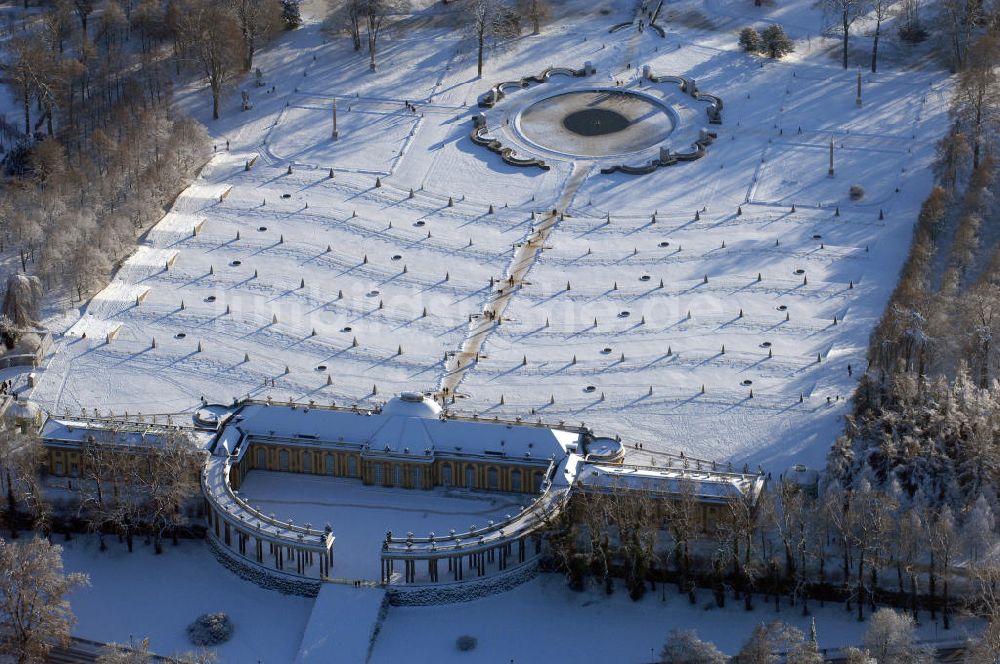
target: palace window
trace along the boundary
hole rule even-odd
[[[256,466],[259,468],[267,468],[266,451],[263,447],[258,447],[256,451]]]
[[[312,472],[312,452],[303,452],[302,455],[302,472]]]
[[[326,474],[331,474],[331,475],[335,473],[335,459],[334,455],[330,454],[325,454],[325,470]]]
[[[453,482],[452,467],[450,463],[442,464],[442,485],[446,487],[451,487]]]
[[[543,478],[543,473],[536,471],[533,474],[534,487],[534,491],[537,492],[541,491],[542,484]]]
[[[476,488],[475,473],[474,467],[470,465],[466,467],[465,473],[466,477],[466,480],[465,484],[468,489],[472,489]]]
[[[353,456],[348,456],[348,477],[358,477],[358,462],[357,457]]]
[[[492,467],[488,469],[487,478],[487,485],[488,489],[493,490],[498,490],[498,473],[497,469]]]
[[[393,469],[393,486],[403,487],[403,481],[402,466],[398,464],[394,464]]]
[[[288,450],[283,449],[279,451],[279,471],[289,471],[289,454]]]
[[[517,492],[522,491],[522,481],[521,470],[516,469],[511,472],[511,490]]]
[[[411,484],[412,488],[419,489],[423,488],[422,476],[421,469],[416,467],[411,469]]]
[[[384,481],[383,470],[383,465],[380,463],[375,463],[373,467],[373,483],[377,485],[382,485]]]

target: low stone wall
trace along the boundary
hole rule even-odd
[[[485,135],[487,130],[483,120],[480,116],[473,116],[475,126],[470,135],[471,141],[499,155],[503,161],[509,165],[517,167],[537,167],[545,171],[551,168],[542,160],[530,157],[526,158],[517,157],[512,148],[503,146],[499,140],[491,139]]]
[[[213,534],[208,534],[205,539],[213,553],[222,565],[241,578],[269,590],[273,590],[284,594],[316,598],[322,583],[317,580],[310,580],[293,577],[276,570],[265,569],[239,557],[229,549],[215,540]]]
[[[387,590],[387,599],[392,606],[420,606],[466,602],[508,591],[534,578],[540,572],[537,557],[517,567],[509,569],[504,572],[479,579],[462,581],[454,583],[417,586],[389,586]]]

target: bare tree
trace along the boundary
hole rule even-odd
[[[237,20],[231,8],[222,3],[205,0],[188,0],[177,17],[177,29],[182,51],[201,69],[208,80],[213,99],[213,119],[218,119],[222,94],[235,78],[243,66],[245,43]]]
[[[516,16],[508,5],[502,0],[471,0],[467,5],[468,17],[473,34],[477,44],[477,75],[482,78],[485,48],[490,40],[498,40],[511,37],[516,34]]]
[[[878,586],[877,576],[885,544],[884,539],[891,530],[892,512],[896,506],[893,499],[884,492],[873,487],[866,481],[862,481],[854,492],[853,501],[857,516],[853,521],[849,536],[856,555],[857,568],[856,581],[857,618],[859,622],[864,620],[864,605],[867,598],[874,611],[874,593]],[[866,572],[870,574],[870,579],[866,577]]]
[[[88,18],[94,10],[94,4],[92,0],[73,0],[73,8],[79,18],[84,42],[87,38]]]
[[[365,26],[370,62],[370,70],[374,72],[377,68],[376,59],[379,38],[387,24],[388,18],[402,9],[402,0],[364,0],[362,6],[362,20]]]
[[[986,138],[994,135],[1000,122],[1000,80],[995,67],[997,59],[1000,55],[1000,40],[996,35],[988,34],[978,40],[969,51],[964,68],[960,71],[952,100],[951,113],[957,125],[961,126],[972,139],[972,162],[974,170],[979,166]]]
[[[848,54],[850,30],[854,23],[865,11],[865,0],[818,0],[819,5],[831,20],[831,26],[842,35],[842,54],[843,68],[848,69]]]
[[[933,560],[941,574],[943,582],[942,593],[942,621],[944,629],[949,629],[951,616],[950,597],[950,581],[957,555],[959,551],[959,535],[952,511],[946,504],[937,513],[929,529],[931,550],[934,556]]]
[[[518,7],[520,14],[530,20],[532,25],[533,34],[537,36],[540,32],[540,26],[542,21],[549,17],[551,12],[551,8],[547,0],[519,0]]]
[[[875,73],[877,71],[879,42],[883,23],[890,15],[891,8],[895,4],[896,0],[869,0],[872,16],[875,22],[873,37],[871,65],[871,72]]]
[[[964,68],[969,48],[973,41],[976,26],[982,21],[982,3],[975,0],[939,0],[935,3],[938,9],[936,24],[942,31],[950,56],[953,68],[957,71]]]
[[[68,644],[70,637],[70,630],[75,620],[66,596],[74,589],[89,583],[85,574],[64,574],[60,547],[38,537],[31,540],[13,543],[0,539],[0,653],[10,655],[18,664],[43,663],[53,644]]]
[[[272,0],[230,0],[244,39],[244,70],[250,70],[253,66],[253,61],[257,46],[260,41],[264,40],[277,31],[280,25],[281,13],[279,3]]]
[[[63,53],[66,40],[72,35],[72,16],[73,8],[70,0],[56,0],[45,11],[42,17],[42,36],[50,49],[58,53]]]
[[[328,0],[329,12],[328,24],[338,31],[344,28],[350,33],[355,51],[360,50],[362,46],[361,29],[362,17],[366,0]]]
[[[691,588],[692,563],[691,552],[692,540],[696,537],[699,531],[698,505],[696,499],[694,480],[683,478],[676,480],[676,495],[663,506],[664,519],[673,541],[673,553],[678,574],[678,592],[688,592]]]
[[[170,432],[161,436],[160,443],[143,457],[144,465],[140,487],[146,498],[142,519],[153,529],[155,553],[162,553],[162,538],[168,530],[177,544],[177,529],[187,523],[183,507],[199,493],[198,473],[200,454],[189,437],[182,433]]]

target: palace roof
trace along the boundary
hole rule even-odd
[[[357,445],[367,454],[427,458],[443,455],[492,457],[496,459],[538,461],[559,460],[579,447],[584,430],[579,428],[558,428],[531,423],[451,416],[442,412],[437,404],[419,394],[406,393],[389,401],[382,409],[375,411],[282,404],[249,403],[236,412],[220,434],[217,454],[232,454],[243,438],[286,440],[297,445],[314,444]]]

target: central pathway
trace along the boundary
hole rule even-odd
[[[592,166],[589,162],[576,162],[555,210],[546,212],[541,222],[534,226],[525,240],[516,249],[504,278],[496,284],[488,297],[481,314],[475,315],[469,324],[469,330],[459,350],[448,354],[445,360],[444,372],[437,397],[443,402],[453,398],[467,370],[478,361],[480,351],[487,338],[502,321],[504,312],[513,296],[523,285],[524,279],[544,247],[551,232],[559,220],[559,211],[565,211]]]

